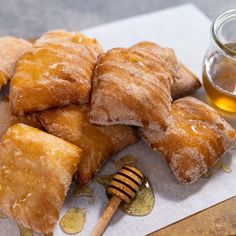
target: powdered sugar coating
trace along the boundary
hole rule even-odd
[[[80,154],[81,150],[76,146],[56,137],[26,125],[18,124],[11,127],[3,137],[0,144],[0,210],[18,223],[38,233],[51,233],[59,217],[59,213],[78,163],[80,159]]]
[[[52,109],[40,112],[39,116],[43,125],[48,132],[72,143],[78,146],[83,150],[81,160],[78,166],[77,177],[80,186],[86,186],[91,180],[104,161],[114,153],[122,149],[126,146],[132,144],[137,141],[135,130],[131,127],[122,125],[108,126],[102,126],[91,124],[88,119],[87,114],[88,108],[87,106],[71,105],[60,108]]]
[[[11,106],[8,97],[4,97],[0,102],[0,139],[11,126],[17,123],[23,123],[38,129],[42,130],[43,128],[40,122],[36,113],[29,113],[24,116],[15,116],[11,114]]]
[[[15,38],[10,36],[0,37],[0,88],[7,83],[7,82],[12,76],[14,72],[16,62],[18,61],[21,56],[27,52],[31,51],[32,47],[31,43],[22,39]]]
[[[87,46],[93,49],[98,53],[102,53],[103,50],[102,50],[101,46],[97,40],[88,37],[79,32],[69,32],[63,29],[59,29],[55,30],[49,31],[43,34],[40,38],[35,41],[34,45],[38,46],[44,44],[51,43],[70,42],[82,44]]]
[[[76,43],[62,41],[64,42],[52,43],[47,43],[35,46],[33,52],[24,55],[17,64],[15,73],[10,85],[10,99],[13,110],[13,114],[18,114],[28,112],[37,111],[52,107],[65,105],[73,103],[86,103],[89,101],[91,86],[91,80],[97,57],[97,52],[87,46]]]
[[[93,88],[91,102],[91,109],[89,113],[90,121],[93,123],[105,125],[120,124],[132,125],[151,128],[157,130],[165,130],[170,122],[170,118],[171,96],[170,91],[173,80],[173,75],[175,75],[178,68],[177,60],[172,49],[164,48],[152,43],[146,42],[142,42],[128,49],[120,48],[115,48],[100,56],[97,64],[93,78]]]
[[[176,71],[176,63],[175,59],[172,55],[171,49],[167,48],[164,50],[161,48],[156,47],[154,43],[148,42],[141,42],[132,47],[133,49],[137,48],[140,50],[147,55],[153,54],[154,58],[157,54],[162,58],[164,58],[164,60],[169,62],[167,65],[169,70],[171,73],[174,80],[171,81],[171,95],[173,99],[175,99],[186,96],[192,93],[201,86],[201,84],[197,77],[182,63],[178,60],[178,71]]]
[[[141,129],[142,137],[156,150],[160,151],[165,159],[169,164],[174,174],[180,182],[191,183],[197,180],[199,176],[207,172],[212,164],[220,158],[223,154],[227,150],[236,143],[236,131],[222,118],[218,112],[206,104],[192,97],[186,97],[177,100],[173,103],[171,112],[172,118],[172,123],[167,129],[165,134],[156,132],[156,131],[149,129]]]
[[[201,84],[197,77],[184,65],[179,60],[179,69],[174,79],[173,85],[171,87],[171,94],[173,99],[177,99],[181,97],[183,97],[189,95],[202,86],[201,85]]]

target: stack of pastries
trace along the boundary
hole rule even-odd
[[[141,137],[156,151],[160,152],[179,181],[185,183],[192,183],[200,176],[208,171],[211,165],[221,157],[236,141],[236,132],[215,110],[204,103],[192,97],[185,97],[200,87],[200,83],[196,76],[178,60],[173,49],[165,48],[150,42],[141,42],[128,48],[114,48],[104,53],[98,42],[78,32],[68,32],[64,30],[54,30],[44,34],[33,43],[11,37],[0,38],[0,85],[1,89],[10,79],[10,90],[9,97],[4,97],[0,104],[0,210],[20,224],[39,233],[51,233],[59,217],[59,213],[71,182],[73,175],[81,187],[87,186],[103,163],[114,153],[134,143]]]

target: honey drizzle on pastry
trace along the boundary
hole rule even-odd
[[[1,138],[11,126],[17,123],[23,123],[41,130],[43,130],[43,127],[40,122],[36,113],[29,113],[23,116],[15,116],[11,114],[11,106],[9,100],[10,99],[6,96],[2,98],[2,99],[0,102],[0,140]]]
[[[207,172],[210,166],[214,164],[226,150],[230,148],[236,141],[236,131],[222,118],[218,112],[206,104],[192,97],[184,97],[186,98],[179,99],[174,102],[172,108],[172,123],[168,128],[165,135],[161,134],[158,132],[148,129],[142,129],[141,132],[143,137],[155,150],[159,150],[163,155],[164,159],[168,162],[177,179],[182,182],[189,183],[196,181],[198,177]]]
[[[170,89],[173,82],[173,76],[176,72],[178,68],[178,64],[173,50],[166,48],[162,48],[155,44],[144,42],[127,49],[123,48],[110,49],[107,53],[100,56],[95,70],[93,82],[93,89],[91,101],[90,121],[97,124],[107,125],[116,124],[125,124],[148,127],[159,130],[165,130],[170,121],[169,117],[170,113],[171,99]]]
[[[134,50],[136,47],[144,53],[146,50],[146,56],[150,55],[151,51],[153,55],[152,60],[158,54],[167,61],[170,62],[164,65],[168,66],[172,76],[175,79],[172,81],[170,81],[171,85],[171,95],[173,99],[175,99],[186,96],[192,93],[201,86],[201,84],[196,75],[195,75],[182,63],[178,60],[178,68],[179,66],[177,73],[176,72],[176,62],[174,57],[170,56],[172,53],[167,51],[171,49],[165,48],[167,50],[158,50],[160,49],[154,45],[156,44],[149,42],[141,42],[132,47]]]
[[[171,88],[171,93],[172,97],[174,100],[191,94],[196,90],[200,88],[201,86],[201,84],[196,75],[191,72],[184,64],[179,61],[179,69],[174,79],[174,80],[173,84]]]
[[[24,55],[18,62],[17,64],[15,73],[11,82],[10,91],[10,98],[13,109],[13,114],[18,114],[26,112],[30,112],[43,110],[52,107],[65,105],[73,103],[86,103],[89,101],[91,89],[91,80],[97,57],[98,51],[88,45],[80,43],[76,43],[69,41],[43,40],[43,43],[35,43],[33,51]]]
[[[38,45],[37,46],[44,44],[53,43],[63,42],[64,41],[69,42],[82,44],[89,47],[94,49],[97,53],[101,53],[103,51],[98,41],[95,39],[90,38],[79,32],[70,32],[60,29],[62,30],[55,30],[49,31],[43,34],[40,38],[35,41],[34,45]]]
[[[7,133],[2,138],[0,144],[0,209],[2,212],[17,222],[34,231],[40,233],[48,233],[52,232],[59,217],[59,213],[64,201],[74,173],[75,173],[80,157],[81,150],[77,146],[39,130],[23,124],[17,124],[8,129]]]
[[[88,184],[91,180],[104,161],[109,158],[112,154],[137,141],[136,133],[135,130],[131,127],[123,125],[107,126],[102,126],[91,124],[88,119],[87,114],[89,107],[86,105],[70,105],[59,108],[49,109],[39,113],[39,117],[42,124],[49,133],[68,141],[82,148],[83,149],[81,162],[79,163],[76,178],[80,186],[82,187]]]
[[[12,77],[15,67],[15,65],[18,60],[24,53],[29,52],[32,48],[32,44],[26,41],[26,40],[16,38],[9,36],[5,36],[7,37],[1,37],[0,40],[0,88],[6,84],[8,80]]]

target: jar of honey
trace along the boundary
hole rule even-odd
[[[213,23],[211,29],[211,42],[209,47],[205,55],[203,65],[203,83],[207,94],[210,99],[215,105],[223,110],[236,113],[236,9],[232,9],[221,14]]]

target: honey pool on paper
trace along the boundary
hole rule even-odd
[[[30,230],[21,225],[18,225],[19,230],[20,234],[20,236],[33,236],[33,232]]]
[[[72,194],[75,198],[84,197],[85,197],[89,199],[88,201],[91,206],[93,204],[95,200],[94,198],[94,194],[92,190],[93,189],[88,188],[90,187],[85,187],[81,188],[80,186],[76,184],[73,190]]]
[[[81,232],[85,224],[86,220],[86,209],[78,208],[71,208],[67,210],[67,211],[60,221],[59,223],[62,230],[64,232],[68,234],[76,234]]]
[[[136,163],[137,161],[137,160],[134,156],[130,155],[127,155],[123,157],[117,161],[114,162],[114,164],[117,170],[118,169],[119,169],[123,166],[127,164],[131,164],[131,165]]]
[[[218,171],[222,170],[223,172],[227,173],[231,173],[232,171],[232,169],[230,168],[231,167],[223,163],[219,160],[217,161],[213,164],[212,168]],[[212,170],[209,170],[209,171],[201,176],[204,178],[210,178],[212,175]]]

